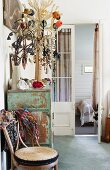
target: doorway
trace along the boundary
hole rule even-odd
[[[94,112],[92,103],[93,95],[93,87],[94,73],[93,75],[94,69],[93,70],[94,64],[94,34],[96,26],[96,24],[80,24],[75,26],[75,134],[78,135],[97,135],[98,131],[98,125],[97,127],[98,122],[96,120],[94,124],[94,113],[99,113]],[[97,83],[99,81],[97,76]]]
[[[62,30],[61,28],[62,35],[64,31],[65,33],[63,34],[68,35],[68,31],[67,30],[69,27],[70,42],[67,37],[63,40],[58,41],[58,46],[63,43],[64,44],[65,40],[67,40],[67,47],[70,47],[71,45],[71,52],[69,53],[71,57],[70,57],[72,60],[72,62],[70,62],[69,67],[71,70],[72,75],[69,78],[68,76],[66,77],[72,80],[72,83],[70,83],[70,88],[66,88],[68,89],[72,89],[71,93],[70,93],[72,96],[70,103],[66,102],[66,101],[62,103],[59,99],[57,95],[58,93],[59,95],[62,92],[63,95],[66,91],[64,90],[65,84],[66,83],[60,83],[59,85],[59,82],[54,80],[59,80],[60,78],[64,78],[64,76],[62,77],[58,77],[56,76],[52,77],[54,83],[53,85],[54,87],[52,88],[53,92],[54,93],[52,93],[54,97],[52,101],[52,106],[54,134],[57,135],[69,135],[73,136],[76,134],[75,121],[75,111],[77,108],[77,104],[79,104],[75,102],[75,90],[77,84],[75,85],[76,79],[75,81],[76,76],[75,75],[76,71],[75,54],[76,43],[75,40],[75,31],[76,31],[75,27],[83,25],[86,26],[84,25],[92,26],[92,41],[94,36],[93,35],[96,24],[95,23],[89,24],[81,23],[73,25],[63,25]],[[103,108],[102,105],[102,27],[103,25],[100,21],[99,23],[99,35],[98,39],[99,43],[99,59],[98,64],[99,62],[98,72],[99,70],[98,77],[98,90],[97,88],[98,96],[98,141],[100,144],[101,140],[101,116],[103,111],[102,108]],[[63,51],[60,52],[61,56],[59,61],[58,61],[61,70],[62,67],[60,66],[63,65],[64,67],[64,62],[62,64],[63,58],[62,58],[65,54],[68,59],[68,52],[61,52]],[[84,72],[83,71],[86,72],[85,74],[89,74],[88,71],[88,65],[84,65],[87,66],[85,67],[82,64],[80,67],[80,74]],[[82,44],[83,45],[83,49],[86,49],[90,46],[88,42],[85,46]],[[87,33],[85,33],[85,36],[89,42],[90,37],[87,36]],[[79,38],[78,42],[80,43],[80,42],[82,38],[80,35]],[[81,49],[79,49],[79,51],[82,57]],[[87,56],[87,60],[89,63],[89,56]],[[89,71],[90,73],[91,68],[92,68],[90,64]],[[92,45],[92,52],[93,50],[93,43]],[[63,29],[63,27],[66,28],[68,28],[67,29]],[[66,49],[64,45],[64,51]],[[82,69],[85,68],[85,69],[85,71]],[[70,45],[68,45],[68,43],[70,43]],[[61,88],[61,84],[63,85]],[[85,57],[85,52],[84,55]],[[57,73],[57,68],[56,71]],[[58,72],[57,75],[59,72],[58,70]],[[89,97],[88,95],[87,98]],[[66,105],[69,104],[68,106]],[[71,31],[70,30],[71,27]],[[59,90],[59,94],[58,92]]]

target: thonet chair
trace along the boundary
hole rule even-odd
[[[10,150],[11,156],[11,170],[14,170],[15,166],[17,168],[19,167],[23,169],[24,170],[43,170],[47,169],[52,168],[55,170],[58,170],[58,152],[52,148],[46,147],[37,146],[31,147],[27,147],[22,140],[19,134],[19,123],[14,121],[10,122],[12,123],[7,124],[9,125],[3,127],[3,131],[6,139],[6,141]],[[25,147],[18,149],[19,143],[19,139]]]

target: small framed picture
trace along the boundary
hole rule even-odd
[[[16,23],[17,19],[21,17],[21,5],[19,0],[3,0],[3,19],[4,25],[8,27],[8,28],[12,30],[12,29],[16,29]]]
[[[84,73],[93,73],[93,66],[84,66]]]

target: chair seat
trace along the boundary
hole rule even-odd
[[[50,164],[54,162],[58,159],[58,155],[57,151],[51,148],[47,147],[29,147],[25,148],[22,148],[16,151],[15,152],[15,159],[19,164],[23,165],[30,166],[31,163],[31,166],[39,166],[46,165]]]

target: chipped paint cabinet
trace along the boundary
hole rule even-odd
[[[7,106],[9,111],[14,110],[22,108],[28,109],[33,114],[36,116],[37,116],[39,126],[40,138],[39,140],[40,144],[45,145],[52,146],[52,135],[51,118],[51,100],[50,89],[38,89],[36,90],[9,90],[7,96]]]

